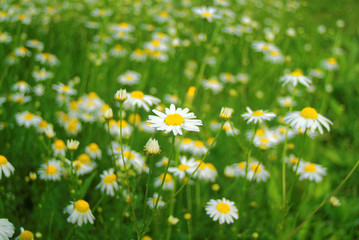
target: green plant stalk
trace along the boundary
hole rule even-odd
[[[150,180],[152,173],[152,172],[154,168],[154,163],[153,156],[151,155],[149,155],[150,166],[149,173],[147,179],[145,195],[144,200],[144,206],[143,215],[143,219],[145,219],[146,207],[147,206],[146,202],[148,197],[148,193],[150,184]]]
[[[316,209],[307,216],[303,222],[299,225],[290,233],[283,239],[286,240],[288,239],[301,228],[301,226],[309,220],[314,214],[318,212],[331,197],[344,185],[354,172],[358,166],[359,164],[359,159],[348,174],[336,188],[328,195]]]

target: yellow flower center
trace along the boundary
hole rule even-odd
[[[333,64],[333,65],[337,64],[337,60],[334,58],[329,58],[328,61],[328,63]]]
[[[226,214],[230,212],[230,206],[228,204],[220,202],[220,204],[219,202],[216,206],[216,209],[221,213]]]
[[[89,146],[89,148],[91,152],[95,152],[99,150],[99,148],[97,144],[95,143],[91,143]]]
[[[132,153],[128,151],[126,152],[124,152],[124,157],[128,158],[129,159],[134,159],[135,157],[136,156]]]
[[[166,183],[172,182],[173,180],[173,179],[172,175],[168,174],[167,173],[164,181]],[[161,174],[160,178],[163,180],[164,174]]]
[[[263,45],[262,48],[262,50],[269,50],[269,46],[267,45]]]
[[[125,120],[122,120],[122,128],[126,128],[128,124],[129,123]],[[121,122],[120,119],[117,123],[118,127],[121,127]]]
[[[178,169],[181,171],[185,171],[191,167],[187,166],[189,165],[179,164]]]
[[[256,135],[258,136],[262,136],[260,137],[264,136],[265,132],[264,129],[259,129],[256,131]]]
[[[145,98],[144,97],[144,95],[142,91],[133,91],[130,96],[134,98],[141,99]]]
[[[78,200],[78,202],[77,200],[75,204],[75,208],[78,212],[83,213],[87,213],[85,212],[89,211],[90,207],[88,203],[89,202],[87,202],[83,200]]]
[[[296,157],[294,157],[290,159],[290,163],[293,164],[297,164],[297,163],[299,159]]]
[[[68,92],[70,89],[70,87],[66,85],[62,86],[61,90],[65,92]]]
[[[98,95],[94,92],[90,92],[88,95],[88,96],[90,99],[94,99],[98,97]]]
[[[298,69],[295,70],[291,73],[289,74],[292,76],[303,76],[303,74],[302,70]]]
[[[115,174],[111,174],[109,175],[108,175],[104,178],[103,182],[107,184],[111,184],[116,181],[117,177]]]
[[[130,25],[126,22],[123,22],[118,25],[122,28],[126,28]]]
[[[160,46],[161,42],[158,40],[153,40],[151,41],[152,45],[157,47]]]
[[[182,142],[184,144],[188,144],[192,142],[192,139],[190,138],[184,138]]]
[[[56,140],[54,144],[54,147],[57,149],[64,149],[65,147],[65,143],[61,140]]]
[[[251,169],[252,171],[257,173],[261,172],[261,167],[257,164],[253,164],[251,167]]]
[[[77,125],[78,121],[77,119],[73,119],[71,120],[70,121],[67,127],[68,132],[69,131],[76,131],[77,129]]]
[[[204,145],[205,144],[201,141],[198,140],[194,141],[194,146],[199,147],[203,147]]]
[[[270,54],[270,55],[274,56],[278,56],[279,54],[279,53],[275,51],[271,51]]]
[[[20,234],[19,239],[20,240],[33,240],[34,238],[34,236],[32,232],[27,230],[25,230]]]
[[[170,114],[165,118],[164,122],[168,125],[176,126],[180,125],[184,123],[184,119],[180,114],[176,113],[174,114]]]
[[[46,128],[48,124],[46,120],[42,120],[39,124],[39,127],[42,128]]]
[[[203,17],[208,18],[212,16],[212,14],[208,12],[203,12],[202,15]]]
[[[246,164],[245,162],[240,162],[239,164],[238,162],[238,167],[241,169],[245,168]]]
[[[78,156],[78,161],[80,161],[80,162],[85,164],[91,162],[91,160],[89,156],[90,155],[88,155],[84,153]]]
[[[318,115],[317,111],[313,108],[309,107],[305,107],[305,108],[301,110],[300,115],[305,118],[308,119],[317,119]]]
[[[211,163],[207,163],[204,165],[212,170],[215,170],[216,169],[214,165]]]
[[[310,163],[311,164],[307,164],[304,168],[305,171],[308,172],[316,172],[316,166],[314,164]]]
[[[261,111],[254,111],[252,114],[253,117],[260,117],[264,115],[265,114]]]
[[[47,53],[43,53],[42,55],[44,59],[49,60],[51,56],[51,54]]]
[[[7,164],[8,161],[6,157],[2,155],[0,155],[0,166]]]
[[[28,113],[23,117],[27,120],[32,120],[34,117],[35,116],[31,113]]]
[[[260,141],[263,143],[269,143],[269,139],[267,138],[260,138]]]
[[[53,175],[57,173],[57,168],[56,167],[52,165],[48,165],[45,171],[47,173],[45,174],[52,175]]]
[[[114,50],[121,51],[123,49],[122,45],[119,44],[114,47],[116,49]]]
[[[227,131],[231,129],[232,128],[228,125],[224,125],[222,129],[225,131]]]

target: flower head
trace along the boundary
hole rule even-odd
[[[207,203],[205,210],[206,208],[206,213],[215,221],[219,220],[219,223],[222,224],[225,222],[228,224],[232,223],[235,221],[232,219],[238,219],[238,210],[235,205],[235,203],[224,198],[215,200],[213,199],[208,202]]]
[[[252,111],[248,106],[247,108],[247,112],[241,115],[245,120],[248,120],[247,123],[254,122],[256,125],[259,121],[259,123],[263,123],[264,120],[270,120],[276,116],[276,114],[267,111],[260,110]]]
[[[69,213],[70,215],[67,219],[67,221],[74,224],[77,223],[78,226],[82,226],[83,223],[87,224],[88,222],[92,224],[93,224],[95,218],[92,213],[88,202],[84,200],[79,200],[75,202],[71,202],[71,204],[66,207],[64,211],[65,213]]]
[[[231,117],[234,111],[233,108],[222,107],[220,114],[220,118],[224,119],[222,120],[227,120],[231,119]]]
[[[145,151],[150,155],[155,155],[160,153],[160,147],[157,140],[155,139],[150,138],[146,144],[145,147]]]

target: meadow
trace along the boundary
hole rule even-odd
[[[359,83],[359,38],[358,21],[359,3],[355,0],[334,1],[242,0],[102,0],[75,1],[71,0],[0,0],[0,240],[67,239],[263,239],[334,240],[359,239],[359,190],[358,186],[359,144],[358,131]]]

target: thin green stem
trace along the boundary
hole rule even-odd
[[[147,206],[146,202],[148,197],[148,193],[150,184],[150,180],[154,166],[154,162],[153,157],[152,155],[149,155],[150,167],[148,176],[146,186],[145,196],[144,199],[144,204],[143,217],[145,220],[146,206]]]

